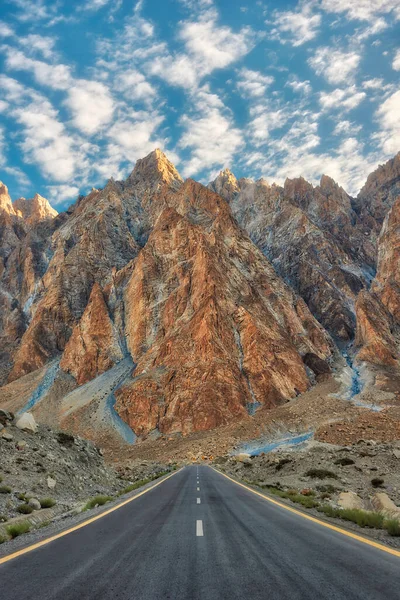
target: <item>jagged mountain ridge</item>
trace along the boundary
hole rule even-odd
[[[139,162],[125,182],[110,181],[103,190],[94,190],[63,214],[54,217],[38,195],[31,201],[16,201],[13,206],[7,192],[0,193],[2,322],[0,331],[7,351],[0,356],[4,374],[11,383],[40,368],[55,358],[61,358],[61,374],[68,375],[70,387],[86,383],[130,355],[137,367],[115,392],[117,411],[138,435],[208,429],[242,417],[259,405],[274,406],[309,388],[314,379],[308,365],[331,360],[337,353],[331,338],[348,344],[356,332],[356,304],[375,274],[376,242],[371,224],[374,200],[369,200],[368,227],[364,223],[363,209],[327,176],[323,176],[316,189],[303,179],[287,180],[283,188],[263,181],[238,180],[226,170],[207,188],[191,180],[184,182],[175,168],[158,149]],[[389,167],[387,178],[369,176],[370,188],[379,189],[377,204],[391,206],[395,193],[389,181],[397,181]],[[362,347],[365,339],[357,333],[357,343]],[[362,193],[368,194],[368,181]]]

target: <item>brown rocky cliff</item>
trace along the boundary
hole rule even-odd
[[[176,193],[165,200],[171,205],[163,211],[146,245],[136,260],[133,272],[125,291],[125,305],[127,345],[137,365],[133,382],[123,386],[117,392],[117,407],[121,415],[140,436],[157,428],[163,432],[202,430],[211,428],[246,415],[246,406],[255,402],[268,406],[284,401],[307,388],[309,383],[302,359],[302,354],[311,351],[327,359],[331,354],[330,341],[306,307],[278,277],[269,263],[237,226],[226,203],[218,195],[189,179]]]
[[[90,296],[89,301],[79,322],[74,328],[64,351],[60,366],[64,371],[73,375],[79,385],[84,384],[113,366],[124,357],[121,349],[117,332],[110,318],[107,306],[100,286],[95,282]]]
[[[359,245],[357,227],[351,221],[357,217],[351,208],[350,197],[328,177],[322,176],[320,188],[315,188],[302,178],[286,181],[285,188],[269,184],[265,181],[239,180],[240,191],[228,197],[234,215],[253,241],[271,261],[277,271],[304,299],[311,311],[330,332],[333,336],[346,340],[352,339],[355,331],[355,318],[354,305],[358,292],[367,285],[368,264],[358,256],[358,262],[353,258]],[[349,244],[355,252],[347,252]]]
[[[396,156],[385,163],[368,176],[366,183],[361,190],[354,202],[355,209],[360,216],[363,228],[364,234],[370,237],[371,243],[376,244],[383,222],[388,212],[397,198],[400,194],[400,151]]]
[[[379,240],[377,274],[371,285],[371,292],[360,296],[357,301],[357,335],[356,342],[360,350],[357,356],[358,360],[385,366],[394,366],[399,364],[400,352],[400,276],[399,272],[400,246],[400,196],[394,203],[384,222]]]

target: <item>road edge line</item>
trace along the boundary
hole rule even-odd
[[[321,520],[316,517],[309,515],[278,501],[271,498],[255,490],[248,486],[237,481],[214,467],[210,466],[215,472],[223,476],[239,486],[247,490],[269,502],[278,506],[286,510],[334,531],[363,543],[400,558],[400,551],[393,549],[378,542],[375,542],[355,533],[349,531]]]
[[[141,492],[109,509],[66,530],[35,543],[22,549],[0,558],[0,565],[1,565],[50,543],[84,527],[112,513],[154,489],[181,471],[184,467],[172,473]]]

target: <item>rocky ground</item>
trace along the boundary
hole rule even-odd
[[[350,446],[342,446],[317,442],[312,442],[304,447],[293,450],[280,449],[274,452],[250,458],[245,454],[229,457],[218,457],[216,462],[221,470],[240,479],[249,481],[265,486],[277,487],[282,489],[313,490],[318,498],[339,506],[341,492],[353,492],[360,498],[359,507],[370,511],[374,508],[373,503],[375,494],[385,492],[395,503],[400,506],[400,442],[378,444],[372,440],[366,440]]]
[[[36,424],[33,418],[21,421],[5,411],[0,410],[0,521],[8,522],[21,515],[21,505],[29,504],[36,511],[40,510],[44,499],[50,499],[57,509],[53,512],[58,514],[83,507],[88,500],[98,495],[115,496],[130,484],[170,469],[171,465],[145,461],[132,461],[117,469],[106,465],[101,450],[91,442],[61,431],[54,431],[50,427]],[[47,507],[49,502],[44,502]]]

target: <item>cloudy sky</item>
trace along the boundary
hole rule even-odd
[[[93,186],[102,187],[109,177],[126,178],[135,161],[160,146],[183,174],[207,183],[221,168],[230,167],[236,175],[282,182],[286,178],[302,175],[316,184],[323,172],[330,175],[351,193],[356,194],[369,172],[400,150],[400,0],[305,0],[301,1],[227,0],[4,0],[0,2],[0,177],[8,186],[13,198],[41,193],[61,210]]]

